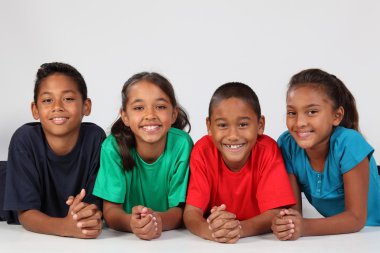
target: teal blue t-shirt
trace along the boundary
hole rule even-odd
[[[135,148],[130,150],[131,154],[136,162],[136,166],[132,170],[128,171],[123,168],[118,146],[115,138],[112,134],[106,138],[102,145],[100,160],[100,166],[94,187],[93,194],[103,199],[111,202],[123,204],[123,208],[127,213],[131,213],[132,208],[137,205],[142,205],[150,208],[156,211],[166,211],[170,208],[185,202],[189,173],[189,160],[190,154],[193,144],[191,137],[184,131],[174,128],[170,128],[167,137],[165,149],[159,158],[154,163],[147,163],[140,157]]]
[[[351,170],[357,165],[367,156],[369,160],[370,170],[370,176],[368,198],[367,220],[366,225],[373,226],[380,225],[380,178],[375,160],[373,156],[374,149],[369,145],[359,132],[342,127],[337,127],[330,138],[330,146],[328,155],[325,163],[323,172],[318,172],[313,169],[310,164],[305,150],[299,147],[296,142],[288,131],[284,132],[278,139],[278,143],[282,151],[287,171],[291,174],[294,174],[298,181],[301,190],[309,201],[323,216],[328,217],[343,212],[345,208],[344,195],[343,174]]]

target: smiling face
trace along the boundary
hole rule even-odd
[[[169,98],[159,87],[154,84],[147,81],[139,81],[128,88],[127,93],[126,109],[121,111],[121,117],[125,125],[130,127],[135,136],[137,151],[141,154],[144,148],[149,146],[149,149],[156,148],[162,152],[165,146],[167,133],[172,125],[175,121],[177,116],[177,108],[173,108]]]
[[[332,102],[322,90],[305,85],[289,90],[287,97],[287,114],[286,123],[289,131],[299,146],[309,152],[317,151],[327,153],[329,140],[334,128],[340,124],[344,114],[342,106],[335,110],[334,111]]]
[[[83,102],[81,94],[78,89],[78,85],[68,76],[61,74],[53,74],[42,80],[37,96],[37,101],[32,103],[32,113],[34,118],[40,121],[46,137],[48,141],[57,137],[76,142],[79,134],[80,126],[83,115],[89,115],[91,110],[91,102],[88,98]]]
[[[223,100],[213,106],[210,118],[206,120],[209,135],[212,136],[214,143],[221,154],[224,161],[228,168],[232,171],[239,171],[247,161],[256,142],[257,136],[263,134],[264,128],[264,119],[262,116],[259,120],[258,117],[250,105],[242,99],[232,97]]]

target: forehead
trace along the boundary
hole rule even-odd
[[[167,94],[159,87],[155,84],[151,82],[143,80],[135,83],[131,85],[128,89],[127,97],[128,101],[132,102],[137,99],[140,100],[160,100],[165,99],[163,100],[171,101],[170,100]]]
[[[288,106],[305,106],[313,104],[320,105],[328,103],[328,104],[332,104],[332,103],[331,99],[327,96],[326,92],[321,88],[310,86],[299,86],[301,87],[297,87],[290,89],[287,95],[286,102]]]
[[[257,118],[257,114],[254,111],[250,104],[243,100],[239,98],[233,97],[230,98],[221,100],[212,107],[211,118],[214,119],[222,118],[225,119],[250,118]]]
[[[39,95],[43,93],[52,93],[71,92],[79,92],[79,89],[77,84],[72,78],[62,74],[54,74],[47,77],[42,80],[39,89]]]

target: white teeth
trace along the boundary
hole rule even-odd
[[[157,126],[144,126],[143,129],[147,131],[151,131],[156,129],[159,127]]]
[[[52,118],[52,121],[56,124],[63,124],[67,119],[68,118],[60,117],[54,117],[56,118]]]
[[[240,144],[230,145],[225,144],[226,147],[232,149],[237,149],[242,147],[244,145]]]

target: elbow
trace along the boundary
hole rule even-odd
[[[353,215],[353,223],[352,232],[358,232],[363,229],[366,224],[366,220],[367,216],[366,214],[362,214],[358,215]]]

